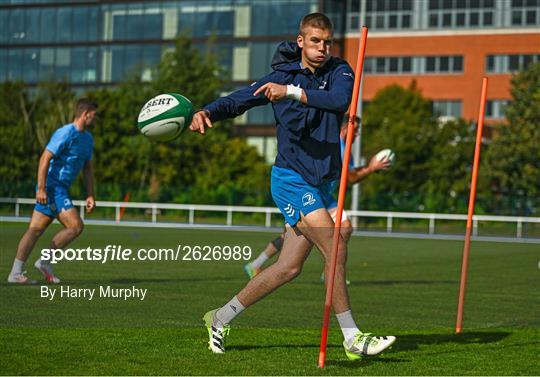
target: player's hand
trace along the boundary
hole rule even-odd
[[[47,204],[48,200],[47,194],[45,190],[46,189],[38,189],[36,193],[36,200],[39,204],[43,204],[43,205]]]
[[[276,102],[286,98],[287,92],[287,86],[274,83],[266,83],[255,91],[253,95],[256,96],[262,93],[272,102]]]
[[[203,110],[196,112],[193,116],[193,117],[192,121],[189,127],[191,131],[196,132],[198,132],[202,134],[205,134],[205,127],[207,127],[212,128],[213,126],[211,121],[209,117],[209,113],[204,110]]]
[[[391,161],[386,157],[381,160],[377,160],[376,156],[373,156],[370,161],[368,165],[368,167],[372,173],[381,170],[385,170],[389,168],[391,164]]]
[[[92,213],[95,207],[95,201],[93,196],[90,196],[86,198],[86,213],[88,214]]]

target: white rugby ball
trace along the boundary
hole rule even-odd
[[[390,166],[394,165],[395,161],[395,153],[390,149],[383,149],[376,154],[375,157],[378,161],[382,161],[384,159],[390,161]]]
[[[193,107],[189,99],[177,93],[170,93],[166,94],[161,94],[149,100],[142,108],[138,117],[138,127],[141,133],[150,139],[156,141],[168,141],[177,138],[191,123],[193,112]]]

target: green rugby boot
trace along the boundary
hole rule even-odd
[[[203,317],[209,336],[208,349],[214,353],[219,354],[225,353],[225,342],[230,330],[230,325],[223,325],[222,329],[215,325],[215,315],[218,309],[214,309],[206,313]]]

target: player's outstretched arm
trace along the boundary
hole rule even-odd
[[[196,113],[197,117],[193,116],[195,124],[192,124],[196,131],[201,129],[202,121],[209,121],[213,122],[236,117],[242,114],[253,107],[265,105],[269,103],[269,99],[262,95],[254,95],[254,93],[262,86],[270,82],[278,83],[284,80],[284,73],[274,71],[268,75],[255,82],[249,86],[234,92],[226,96],[222,97],[203,107],[205,114]]]
[[[51,159],[55,156],[47,149],[45,149],[41,156],[39,161],[37,179],[38,183],[37,184],[36,201],[41,204],[46,204],[47,202],[46,183],[46,179],[47,173],[49,169]]]
[[[389,168],[391,162],[386,158],[379,160],[374,155],[369,162],[368,166],[357,168],[349,171],[348,178],[348,183],[353,184],[357,183],[368,177],[372,173]]]
[[[83,179],[85,186],[87,194],[86,203],[86,213],[91,213],[95,207],[94,191],[94,187],[93,168],[91,161],[87,161],[83,169]]]

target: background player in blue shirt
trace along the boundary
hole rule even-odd
[[[209,349],[215,353],[225,353],[225,339],[229,332],[229,323],[246,308],[260,300],[298,275],[314,244],[324,256],[326,276],[330,267],[334,228],[334,223],[328,211],[330,204],[326,195],[335,180],[339,179],[342,164],[340,150],[340,125],[351,100],[354,78],[354,73],[346,61],[330,55],[333,31],[332,22],[322,13],[312,13],[302,19],[296,43],[284,42],[278,47],[271,64],[273,72],[249,86],[213,102],[194,115],[190,130],[204,134],[206,127],[211,127],[214,121],[235,117],[253,107],[272,103],[276,124],[278,152],[271,176],[271,188],[273,199],[283,215],[287,224],[281,254],[276,262],[249,281],[247,285],[224,306],[206,313],[204,319],[209,335]],[[343,345],[348,359],[358,359],[363,355],[375,355],[388,348],[395,340],[394,336],[376,337],[359,330],[351,312],[346,284],[345,269],[347,246],[342,237],[339,243],[332,306],[344,337]]]
[[[49,249],[62,249],[82,233],[83,223],[69,196],[68,190],[82,169],[87,196],[86,201],[86,212],[91,213],[95,206],[92,165],[93,137],[86,129],[93,123],[98,105],[89,99],[80,99],[77,103],[75,108],[74,121],[60,128],[55,131],[40,158],[37,177],[36,202],[29,226],[19,243],[12,269],[8,277],[8,283],[31,284],[37,283],[25,276],[24,266],[36,242],[55,218],[65,227],[53,236]],[[59,283],[60,279],[55,275],[49,261],[38,259],[34,265],[43,275],[47,282]]]

